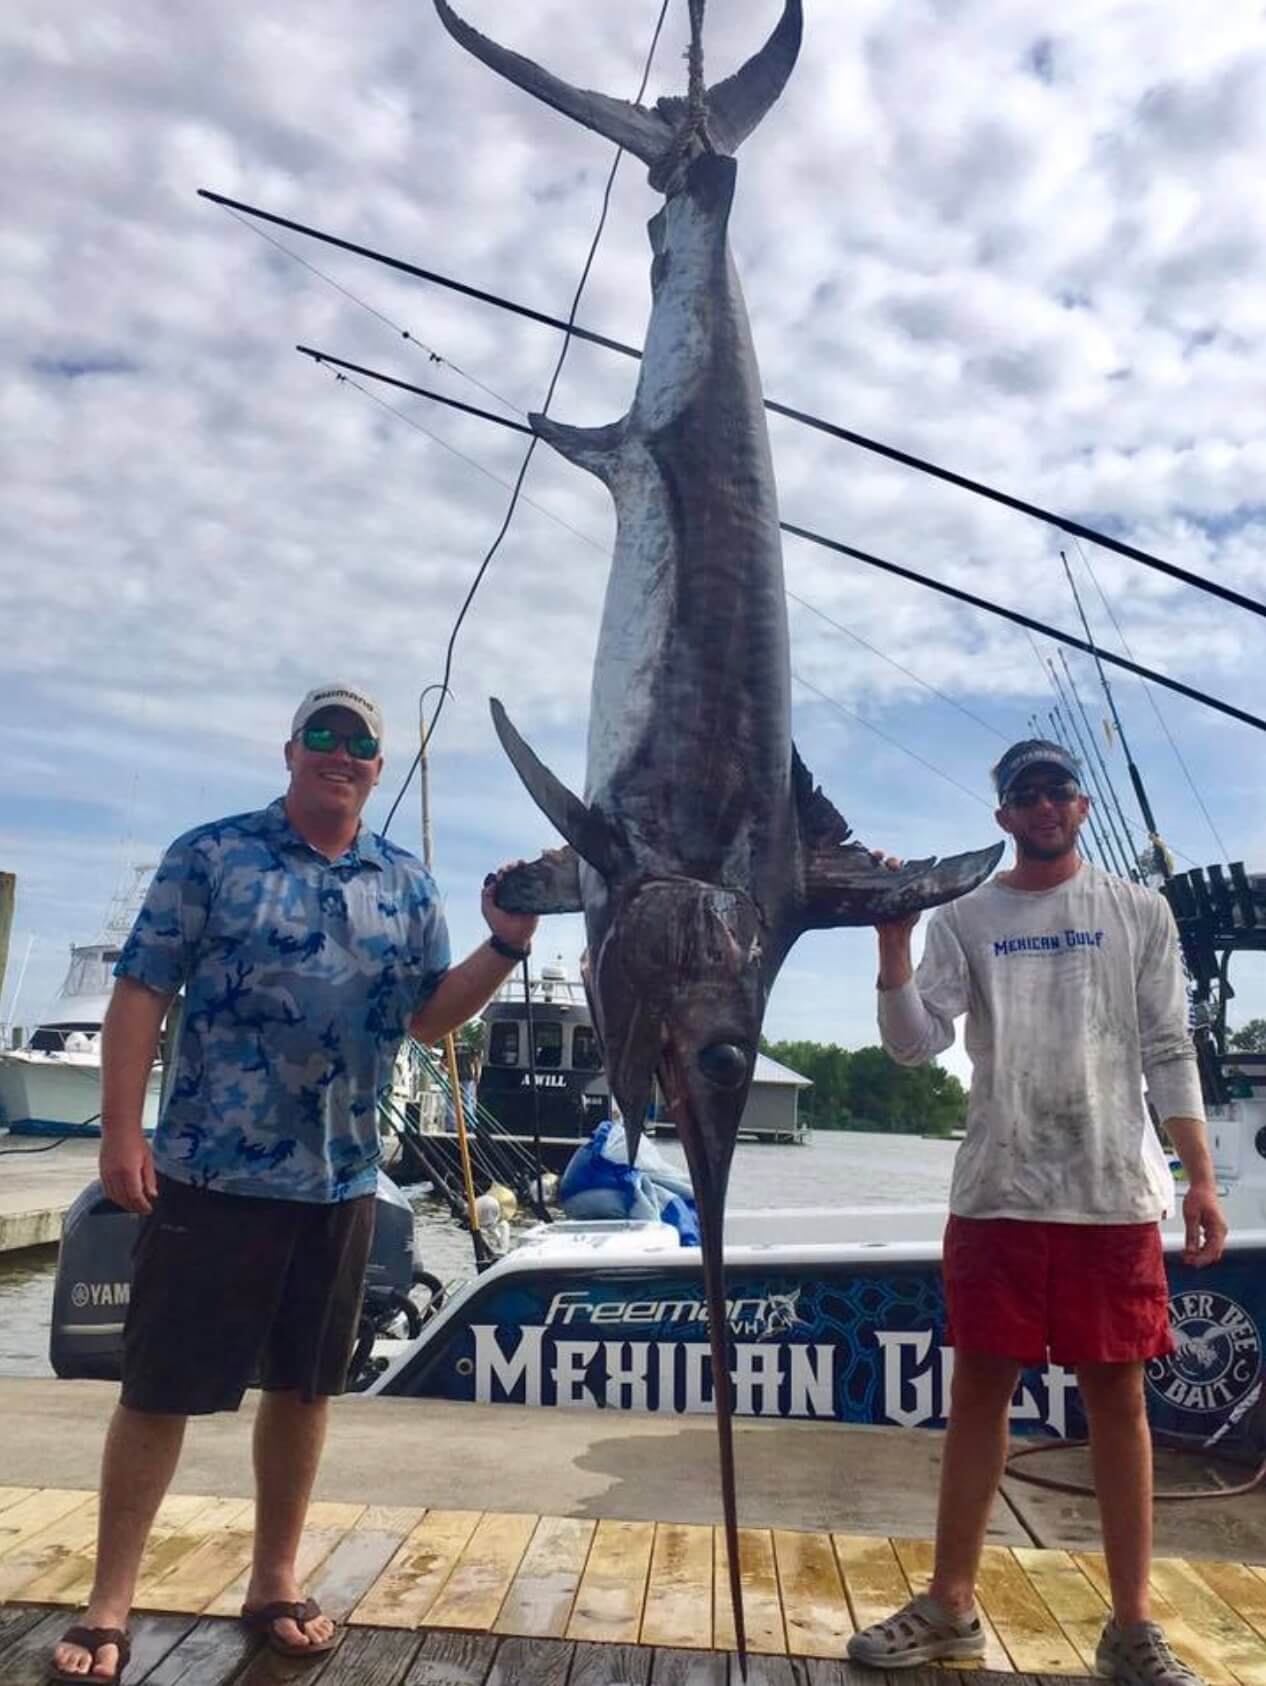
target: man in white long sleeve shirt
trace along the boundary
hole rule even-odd
[[[942,1262],[955,1370],[942,1473],[935,1570],[929,1591],[849,1643],[853,1660],[886,1669],[983,1655],[984,1634],[974,1603],[974,1586],[989,1515],[1006,1458],[1009,1405],[1023,1367],[1047,1359],[1074,1368],[1087,1414],[1113,1606],[1096,1658],[1097,1671],[1127,1686],[1198,1686],[1198,1677],[1175,1657],[1150,1617],[1151,1449],[1143,1395],[1143,1365],[1174,1350],[1158,1221],[1173,1201],[1173,1182],[1144,1106],[1142,1083],[1189,1176],[1184,1206],[1187,1263],[1204,1266],[1220,1257],[1226,1233],[1208,1151],[1176,931],[1163,897],[1095,868],[1078,853],[1078,833],[1089,811],[1077,761],[1058,744],[1029,739],[1010,748],[994,770],[999,824],[1016,842],[1016,866],[933,915],[917,975],[911,961],[912,920],[879,927],[879,1024],[885,1049],[902,1064],[920,1064],[950,1046],[961,1015],[972,1071],[966,1138],[956,1158]]]

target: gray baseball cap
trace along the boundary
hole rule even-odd
[[[343,708],[357,715],[364,724],[368,733],[381,741],[383,737],[383,717],[379,705],[361,690],[338,683],[328,683],[311,689],[299,705],[292,722],[291,737],[296,737],[311,717],[326,708]]]
[[[999,801],[1003,801],[1019,775],[1036,766],[1050,766],[1081,786],[1082,781],[1080,764],[1074,756],[1060,744],[1046,740],[1022,740],[1009,748],[993,769],[993,777]]]

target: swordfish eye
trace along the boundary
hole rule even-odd
[[[705,1077],[718,1088],[736,1089],[745,1081],[748,1074],[749,1064],[747,1053],[735,1043],[717,1042],[701,1050],[698,1056],[698,1063]]]

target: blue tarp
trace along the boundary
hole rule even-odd
[[[630,1169],[623,1125],[604,1119],[569,1161],[559,1185],[559,1197],[567,1217],[575,1219],[609,1219],[658,1220],[676,1227],[684,1246],[699,1245],[698,1215],[689,1181],[669,1164],[644,1135],[640,1144],[635,1168]]]

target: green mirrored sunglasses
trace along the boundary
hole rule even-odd
[[[328,727],[306,726],[299,735],[305,748],[315,753],[331,754],[343,743],[352,758],[367,761],[376,758],[379,752],[379,740],[373,735],[362,733],[342,733]]]

